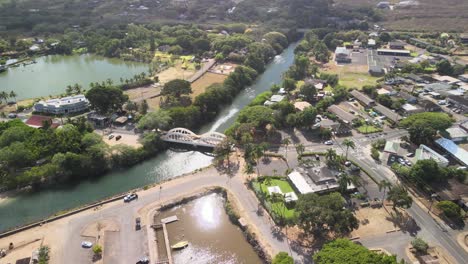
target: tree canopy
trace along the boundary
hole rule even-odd
[[[128,96],[124,94],[122,90],[114,87],[109,87],[98,85],[92,88],[86,93],[86,97],[89,101],[92,109],[96,110],[99,114],[109,114],[122,109],[123,104],[128,100]]]
[[[176,79],[170,81],[166,83],[161,91],[161,95],[166,96],[173,96],[177,98],[178,98],[182,95],[186,95],[192,93],[191,86],[190,82],[180,79]]]
[[[380,254],[372,251],[368,249],[363,246],[356,244],[347,239],[337,239],[324,245],[322,249],[318,253],[314,254],[313,259],[316,264],[399,264],[403,264],[403,261],[399,262],[397,261],[396,256],[389,256],[384,254]]]
[[[349,209],[344,209],[346,204],[344,198],[338,193],[332,193],[320,196],[316,194],[311,193],[300,196],[296,206],[297,217],[299,226],[307,233],[312,234],[324,235],[329,231],[333,232],[340,235],[347,234],[358,227],[358,221]]]
[[[276,254],[272,261],[272,264],[294,264],[294,259],[285,252],[278,252],[280,253]]]
[[[452,125],[453,121],[446,113],[428,112],[420,113],[414,114],[408,117],[400,122],[400,126],[408,129],[410,135],[410,139],[413,143],[418,144],[429,144],[434,138],[438,130],[444,130],[448,128]]]

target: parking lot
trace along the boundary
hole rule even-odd
[[[352,61],[351,64],[353,65],[360,66],[367,65],[368,63],[367,58],[368,54],[368,50],[362,48],[360,52],[351,52],[351,57]]]
[[[396,62],[401,61],[406,61],[412,57],[393,56],[381,55],[377,55],[377,50],[368,50],[367,54],[369,66],[376,66],[384,68],[388,68],[394,65]]]

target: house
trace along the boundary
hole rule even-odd
[[[371,107],[375,105],[375,101],[374,100],[370,98],[366,95],[362,93],[357,90],[352,90],[350,93],[351,95],[363,105],[366,107]]]
[[[295,102],[294,105],[295,109],[299,111],[303,111],[304,109],[313,106],[309,103],[304,101],[299,101],[301,102]]]
[[[453,142],[458,143],[466,142],[468,138],[468,134],[465,130],[460,127],[453,127],[446,129],[447,130],[441,132],[442,135],[447,138],[452,140]]]
[[[370,47],[371,47],[371,48],[376,46],[376,41],[373,39],[368,39],[368,41],[367,46]]]
[[[446,91],[452,89],[452,87],[451,85],[444,82],[438,82],[436,83],[431,83],[424,86],[424,91],[429,92],[435,92]]]
[[[439,147],[450,155],[464,166],[468,166],[468,152],[454,143],[452,140],[443,137],[438,139],[435,142]]]
[[[321,129],[330,129],[334,134],[338,136],[347,135],[351,133],[353,131],[352,130],[351,126],[337,122],[334,121],[329,119],[322,119],[319,124]]]
[[[468,74],[461,74],[463,75],[459,75],[458,78],[462,81],[468,83]]]
[[[415,74],[409,74],[405,77],[408,79],[414,82],[419,83],[424,83],[424,80],[419,76]]]
[[[391,154],[399,155],[400,151],[400,143],[398,142],[390,141],[386,141],[386,143],[383,152]]]
[[[286,97],[283,95],[274,95],[269,99],[271,100],[267,100],[264,104],[266,106],[270,106],[275,104],[283,100]]]
[[[385,117],[393,123],[398,123],[402,118],[400,115],[388,108],[380,104],[377,104],[373,109],[378,112],[385,116]]]
[[[389,49],[396,50],[404,50],[405,48],[405,43],[404,43],[400,41],[393,41],[388,43]]]
[[[449,95],[447,98],[447,101],[452,104],[457,108],[460,109],[462,114],[468,111],[468,99],[462,96],[453,95]]]
[[[376,7],[381,9],[385,9],[390,8],[390,2],[386,1],[381,2],[377,3]]]
[[[385,69],[382,67],[378,65],[372,65],[374,66],[369,66],[369,73],[371,76],[375,76],[377,77],[385,75]]]
[[[425,145],[421,144],[417,150],[415,152],[415,161],[432,159],[432,160],[436,161],[439,166],[444,167],[448,166],[449,162],[446,158],[432,149]]]
[[[467,44],[468,42],[468,33],[463,33],[459,35],[460,39],[461,42],[465,44]]]
[[[338,106],[336,105],[332,105],[327,108],[327,111],[337,116],[340,120],[346,124],[352,124],[353,121],[357,119],[358,119],[358,117],[344,110]]]
[[[52,99],[45,101],[40,101],[34,105],[34,112],[54,114],[58,115],[62,114],[67,115],[65,114],[77,113],[82,112],[88,109],[89,102],[84,95],[75,95],[77,96],[72,96],[56,99]]]
[[[420,99],[419,104],[424,110],[424,111],[429,112],[438,112],[442,111],[442,108],[437,104],[429,100],[421,100]]]
[[[402,91],[400,91],[399,94],[400,97],[406,100],[406,102],[407,102],[411,104],[416,104],[418,101],[418,99],[414,96],[406,92]]]
[[[460,80],[456,78],[449,76],[442,76],[437,74],[433,74],[432,77],[433,79],[437,80],[437,81],[442,83],[446,83],[450,85],[455,85],[460,82]]]
[[[92,112],[87,115],[87,117],[88,121],[92,123],[96,128],[102,128],[106,126],[109,122],[109,118],[105,116],[97,114],[96,112]]]
[[[335,51],[335,61],[341,63],[349,63],[352,61],[350,55],[351,55],[349,50],[346,49],[346,47],[337,47]]]
[[[405,115],[410,115],[412,114],[424,112],[424,109],[420,107],[410,104],[406,103],[401,106],[402,110]]]
[[[409,56],[411,55],[410,51],[406,50],[396,49],[378,49],[377,52],[378,55],[395,56]]]
[[[332,171],[326,167],[316,168],[318,167],[310,168],[306,168],[298,167],[293,172],[288,175],[289,180],[291,181],[293,185],[301,194],[314,193],[325,193],[333,191],[339,188],[338,178],[340,177],[338,173]],[[352,190],[356,188],[353,184],[349,183],[347,187],[348,190]]]
[[[24,123],[29,126],[35,128],[41,128],[45,125],[47,124],[55,128],[59,126],[59,124],[54,122],[52,117],[49,116],[33,115]]]

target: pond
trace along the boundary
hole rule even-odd
[[[17,100],[57,95],[64,93],[67,85],[80,84],[84,89],[88,89],[90,82],[102,82],[109,78],[115,83],[119,83],[121,78],[126,79],[142,72],[148,73],[148,65],[143,63],[128,62],[118,59],[111,59],[89,54],[68,56],[56,55],[43,56],[35,59],[36,63],[25,66],[11,67],[7,71],[0,73],[0,92],[3,91],[9,92],[13,90],[17,95]]]
[[[155,217],[155,222],[159,223],[161,219],[175,215],[180,220],[167,224],[169,243],[172,245],[181,241],[189,241],[189,246],[184,249],[172,252],[173,259],[175,264],[181,264],[190,263],[195,264],[199,263],[238,264],[245,263],[254,264],[262,262],[252,247],[245,239],[240,228],[232,224],[224,208],[224,199],[221,195],[213,193],[196,199],[192,201],[165,211]],[[158,254],[160,254],[160,259],[165,259],[166,257],[163,233],[161,229],[157,231],[157,241],[161,241],[158,247]]]

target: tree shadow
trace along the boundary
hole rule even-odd
[[[277,240],[283,242],[286,237],[284,233],[282,232],[281,228],[275,225],[271,227],[271,232],[273,235]]]
[[[224,174],[231,178],[235,176],[238,172],[240,168],[240,163],[239,161],[235,162],[232,161],[228,163],[223,160],[221,161],[215,161],[215,167],[218,172],[222,175]]]
[[[391,222],[396,226],[400,228],[400,230],[404,233],[408,233],[412,236],[416,236],[417,234],[421,229],[413,218],[408,214],[406,212],[402,213],[395,210],[394,210],[390,212],[389,211],[389,216],[386,217],[386,221],[387,220]]]

